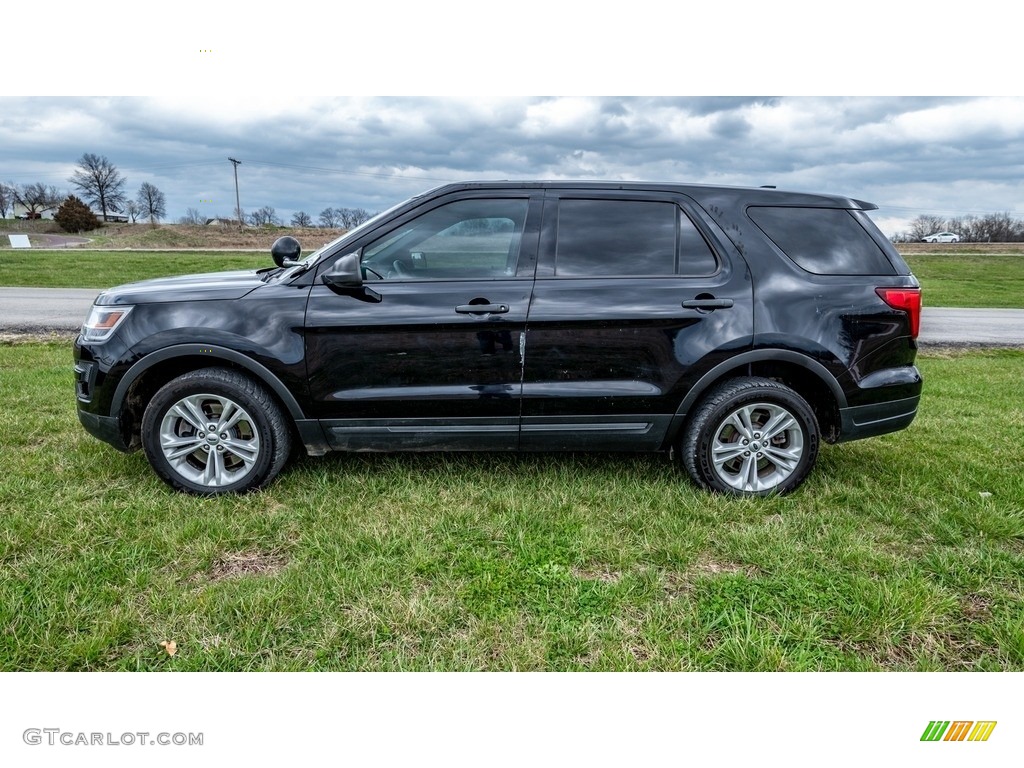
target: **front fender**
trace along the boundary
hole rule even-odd
[[[272,390],[285,406],[293,419],[300,420],[306,418],[302,408],[295,396],[273,372],[255,359],[235,350],[217,345],[189,343],[165,347],[150,353],[140,359],[131,366],[121,379],[116,388],[111,402],[111,413],[115,414],[120,412],[131,386],[147,371],[159,364],[176,358],[195,357],[209,359],[211,367],[222,361],[244,368]]]

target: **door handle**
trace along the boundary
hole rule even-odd
[[[729,298],[697,298],[689,300],[684,300],[681,307],[702,310],[711,310],[723,308],[730,308],[734,306],[734,300]]]
[[[510,310],[508,304],[469,304],[467,305],[459,305],[454,308],[456,312],[462,314],[497,314],[506,313]]]

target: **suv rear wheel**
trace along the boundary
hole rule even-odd
[[[701,402],[685,428],[681,444],[681,460],[692,479],[704,488],[739,495],[787,494],[800,485],[814,466],[819,448],[819,430],[816,418],[806,401],[791,388],[773,380],[757,377],[731,379],[712,389]]]
[[[220,368],[207,368],[185,374],[171,381],[158,391],[146,408],[142,424],[142,442],[148,460],[159,476],[175,489],[202,495],[210,495],[251,490],[270,482],[281,470],[289,454],[292,439],[284,415],[273,397],[255,380],[236,371]]]

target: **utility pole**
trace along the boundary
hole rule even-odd
[[[240,206],[240,202],[238,186],[237,166],[242,162],[232,158],[228,158],[233,165],[236,194],[236,214],[238,218],[240,229],[243,228],[242,213]]]

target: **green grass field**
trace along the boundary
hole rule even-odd
[[[254,269],[273,266],[269,252],[179,251],[146,252],[142,251],[20,251],[0,251],[0,286],[105,288],[120,284],[160,276],[238,269]],[[987,254],[943,252],[909,254],[905,257],[924,287],[925,306],[965,307],[1024,307],[1024,254]]]
[[[903,256],[923,286],[923,301],[926,306],[957,307],[1024,308],[1024,254],[1006,254],[922,253]]]
[[[70,351],[66,343],[0,345],[0,628],[0,670],[879,670],[1024,670],[1024,481],[1017,442],[1007,439],[1006,425],[1024,421],[1019,392],[1024,353],[1000,351],[919,358],[927,386],[919,419],[904,433],[823,449],[818,469],[798,493],[786,498],[736,501],[699,492],[664,457],[611,455],[340,455],[297,461],[266,491],[244,497],[201,499],[175,494],[157,480],[140,454],[124,456],[86,435],[75,418]],[[177,654],[168,656],[160,642],[175,641]]]
[[[0,285],[10,287],[57,287],[104,288],[145,279],[162,276],[244,269],[255,269],[275,266],[268,252],[179,251],[87,251],[65,250],[39,251],[0,251]]]

